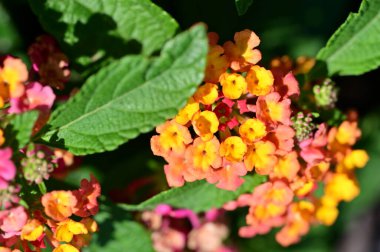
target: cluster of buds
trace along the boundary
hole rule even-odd
[[[219,252],[234,252],[235,250],[223,244],[223,241],[228,237],[229,231],[223,217],[224,211],[215,209],[210,210],[203,214],[197,214],[188,209],[173,209],[167,205],[159,205],[152,211],[146,211],[142,213],[142,219],[146,224],[148,228],[152,231],[152,237],[154,249],[158,252],[175,251],[180,251]]]
[[[12,204],[5,210],[0,210],[0,244],[1,242],[0,251],[40,251],[48,245],[54,248],[53,252],[78,252],[81,247],[85,246],[89,243],[92,233],[97,232],[97,223],[90,217],[98,212],[98,206],[97,199],[100,194],[100,185],[93,176],[90,181],[83,178],[80,189],[72,191],[54,191],[44,194],[39,202],[35,202],[27,209],[22,205],[15,206]],[[75,220],[71,217],[75,215]]]
[[[257,64],[261,58],[261,53],[256,48],[260,41],[254,32],[247,30],[235,33],[234,42],[228,41],[223,46],[217,45],[218,36],[214,33],[209,33],[209,52],[204,82],[174,119],[168,121],[156,129],[159,134],[151,138],[151,147],[155,155],[162,156],[168,163],[164,168],[169,186],[181,186],[186,182],[204,179],[222,189],[235,190],[243,183],[243,176],[252,171],[268,177],[268,182],[256,187],[251,194],[243,194],[235,201],[226,204],[227,211],[248,205],[247,226],[241,228],[239,234],[244,237],[252,237],[258,234],[268,233],[272,228],[282,227],[276,238],[279,243],[285,246],[298,242],[302,236],[308,232],[310,225],[318,223],[330,225],[337,219],[339,202],[351,200],[359,194],[359,187],[355,177],[354,170],[365,166],[369,155],[363,150],[353,150],[353,146],[360,136],[360,131],[355,120],[344,121],[339,126],[329,125],[312,116],[316,111],[308,111],[299,97],[300,89],[294,73],[306,73],[315,62],[304,57],[295,68],[289,58],[274,59],[269,70]],[[323,104],[316,104],[315,108],[332,109],[336,99],[336,93],[328,82],[315,92],[312,102],[324,96]],[[316,192],[317,188],[324,191],[324,196],[319,196]]]

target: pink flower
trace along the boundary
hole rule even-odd
[[[279,73],[278,72],[276,76],[275,74],[275,84],[274,82],[275,91],[279,93],[282,97],[286,98],[292,96],[299,96],[300,92],[298,81],[297,81],[292,72],[288,72],[284,77],[279,75]]]
[[[11,106],[8,111],[9,113],[14,114],[18,114],[27,111],[35,109],[45,113],[49,111],[53,104],[55,99],[55,95],[53,91],[50,87],[46,86],[42,86],[39,82],[30,82],[26,87],[25,93],[22,97],[16,98],[12,98],[10,101]]]
[[[313,165],[317,163],[318,163],[326,158],[326,148],[325,148],[327,144],[327,132],[326,125],[324,124],[320,124],[316,133],[315,133],[313,138],[310,138],[305,140],[300,143],[301,150],[300,154],[303,159],[309,164]]]
[[[222,168],[215,170],[215,178],[216,178],[218,182],[216,185],[217,187],[222,189],[234,191],[235,190],[244,182],[244,179],[241,177],[247,174],[247,170],[243,162],[231,162],[225,159],[223,159],[223,161]]]
[[[0,189],[6,189],[8,186],[8,182],[14,179],[14,178],[16,174],[16,168],[12,161],[11,162],[12,153],[12,149],[8,147],[4,149],[0,149]]]
[[[23,226],[26,224],[28,217],[25,210],[22,206],[21,206],[14,208],[0,212],[0,229],[5,233],[1,236],[6,239],[16,235],[19,235]]]

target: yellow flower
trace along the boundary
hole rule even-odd
[[[175,121],[180,124],[182,125],[186,125],[191,120],[195,113],[197,113],[199,110],[199,103],[197,102],[191,97],[188,101],[187,105],[179,111],[179,112],[175,118]]]
[[[260,96],[268,94],[271,90],[274,82],[274,78],[272,72],[269,70],[267,70],[263,67],[261,67],[256,65],[251,67],[246,76],[247,88],[249,92],[255,95]]]
[[[203,141],[208,141],[212,139],[213,138],[213,134],[218,131],[219,123],[219,121],[217,117],[214,112],[210,111],[202,111],[202,112],[195,114],[192,121],[193,126],[194,130],[198,136],[200,136]]]
[[[293,180],[296,176],[300,168],[300,165],[297,158],[298,157],[297,152],[293,151],[288,154],[279,158],[277,163],[274,167],[273,173],[272,175],[276,178],[285,178],[289,180],[289,181]]]
[[[242,160],[244,156],[247,151],[247,147],[246,145],[240,137],[236,136],[232,136],[225,139],[225,141],[221,143],[220,150],[220,155],[230,161],[233,161],[238,162]]]
[[[52,251],[55,252],[80,252],[77,248],[69,244],[62,244],[60,245]]]
[[[58,223],[58,226],[55,232],[55,237],[58,241],[71,242],[71,239],[72,241],[74,235],[85,234],[89,233],[88,232],[88,231],[83,223],[77,222],[70,219],[65,220],[65,221]]]
[[[366,151],[364,150],[354,150],[344,157],[343,163],[345,167],[346,168],[350,170],[354,169],[355,168],[363,168],[367,163],[369,159],[369,157]]]
[[[246,92],[247,88],[247,84],[245,78],[239,74],[235,73],[229,74],[231,73],[224,73],[220,78],[220,82],[222,86],[222,90],[225,97],[229,99],[236,99],[240,98],[240,96]]]
[[[21,97],[24,92],[24,86],[22,82],[26,81],[28,77],[28,71],[26,65],[19,59],[7,56],[3,63],[3,68],[0,67],[0,90],[1,96],[6,96],[2,99],[17,97]],[[9,98],[8,96],[9,91]]]
[[[316,212],[316,216],[317,220],[321,222],[323,224],[328,226],[332,225],[335,221],[339,213],[339,210],[337,209],[337,205],[336,201],[329,199],[328,200],[324,199],[325,197],[324,195],[321,200],[321,204],[318,208]]]
[[[340,144],[345,144],[354,145],[357,139],[360,137],[361,133],[360,129],[357,128],[357,122],[354,122],[344,121],[339,127],[335,136],[337,140]]]
[[[4,135],[2,130],[0,128],[0,147],[3,143],[4,145],[5,140]],[[0,109],[2,107],[0,103]]]
[[[243,140],[248,143],[251,143],[264,137],[267,133],[265,124],[261,121],[257,119],[253,118],[254,119],[249,119],[242,124],[241,125],[239,129],[239,133]]]
[[[248,150],[244,160],[247,170],[250,171],[255,167],[256,173],[263,175],[268,175],[272,171],[274,166],[277,162],[277,159],[275,155],[276,147],[272,142],[266,141],[259,141],[248,147]]]
[[[194,95],[195,102],[196,101],[206,105],[210,105],[214,103],[218,97],[218,86],[215,84],[210,83],[206,83],[198,88],[198,89]]]
[[[21,239],[23,240],[32,241],[36,241],[42,234],[44,230],[44,229],[41,223],[36,219],[31,219],[24,225],[21,231]]]
[[[327,182],[325,188],[325,194],[336,199],[338,201],[344,200],[344,201],[348,202],[354,199],[359,194],[360,190],[356,181],[354,178],[350,178],[347,174],[343,173],[336,173],[332,175],[332,176]]]
[[[164,156],[172,151],[179,154],[183,154],[186,148],[186,145],[192,142],[191,135],[187,127],[179,124],[174,120],[171,120],[157,127],[156,130],[160,135],[158,136],[153,136],[151,142],[153,152],[158,155],[164,154]]]

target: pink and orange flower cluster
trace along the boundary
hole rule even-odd
[[[72,165],[74,158],[70,153],[57,149],[53,150],[46,146],[30,143],[24,148],[19,149],[6,138],[14,138],[10,133],[6,136],[3,129],[8,127],[14,117],[13,114],[22,114],[28,111],[34,110],[38,111],[38,118],[34,125],[32,135],[36,134],[47,122],[56,97],[51,86],[57,88],[63,88],[63,84],[68,81],[70,73],[66,56],[61,52],[52,38],[44,36],[30,47],[29,54],[32,65],[30,72],[20,59],[10,56],[0,57],[0,220],[0,251],[9,252],[26,251],[41,251],[48,246],[54,248],[53,252],[76,252],[89,243],[92,233],[97,232],[97,224],[92,218],[98,211],[98,204],[97,200],[102,190],[97,180],[92,175],[90,181],[83,179],[79,190],[69,191],[52,191],[47,194],[42,181],[49,178],[55,167],[66,167]],[[41,190],[37,191],[33,184],[38,184]]]
[[[83,178],[80,189],[72,191],[53,191],[43,195],[40,202],[34,204],[27,209],[20,205],[10,206],[5,210],[0,211],[0,242],[2,245],[0,251],[40,251],[48,245],[54,248],[53,252],[73,252],[78,251],[82,247],[88,245],[91,238],[91,233],[97,232],[97,223],[90,217],[98,213],[98,204],[97,199],[100,195],[101,191],[100,186],[96,179],[92,176],[90,181]],[[76,215],[75,219],[69,218]],[[80,221],[77,217],[81,217]]]
[[[310,225],[318,223],[331,225],[338,216],[338,204],[342,201],[350,201],[359,194],[359,188],[354,172],[356,168],[363,168],[368,160],[368,154],[363,150],[354,150],[353,146],[360,136],[360,131],[355,120],[346,120],[336,127],[330,127],[326,123],[314,120],[312,113],[299,104],[300,88],[293,72],[306,73],[311,67],[314,61],[304,60],[295,70],[279,59],[273,61],[270,70],[256,64],[261,60],[261,54],[257,47],[260,41],[256,34],[248,29],[235,34],[234,41],[227,41],[223,46],[217,45],[218,37],[216,33],[209,33],[209,50],[204,82],[174,119],[168,121],[156,129],[158,134],[151,139],[151,147],[155,155],[162,156],[168,163],[164,168],[168,184],[172,186],[182,186],[186,182],[204,179],[220,188],[228,190],[236,190],[244,181],[243,176],[250,172],[268,176],[268,181],[254,189],[252,194],[241,195],[236,201],[226,204],[225,208],[230,210],[245,206],[249,206],[249,212],[246,218],[247,226],[240,229],[240,236],[247,237],[268,233],[273,227],[282,227],[276,238],[284,247],[297,242],[308,232]],[[319,198],[316,193],[319,187],[325,194]]]
[[[217,45],[217,36],[214,32],[209,34],[210,46],[205,76],[205,83],[201,85],[185,106],[176,117],[157,128],[159,135],[152,137],[151,144],[154,154],[164,157],[168,163],[165,167],[165,172],[170,186],[182,186],[184,182],[205,179],[211,183],[217,183],[217,187],[229,190],[236,190],[243,182],[242,176],[253,170],[262,175],[269,175],[281,157],[292,152],[294,144],[293,139],[295,132],[291,125],[291,102],[290,97],[296,97],[299,93],[298,83],[291,72],[279,77],[276,81],[272,72],[256,64],[261,60],[261,52],[256,48],[261,42],[253,31],[245,30],[235,34],[234,42],[228,41],[223,46]],[[196,133],[192,136],[190,127]]]

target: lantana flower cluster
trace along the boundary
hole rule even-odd
[[[151,230],[154,249],[158,252],[175,251],[189,251],[216,252],[233,252],[237,250],[224,244],[224,240],[229,236],[229,230],[224,218],[224,210],[220,209],[212,209],[203,214],[198,214],[188,209],[175,209],[165,204],[160,204],[152,211],[146,211],[142,213],[141,217],[146,226]]]
[[[88,245],[91,238],[91,234],[97,231],[97,223],[90,217],[98,213],[98,206],[97,199],[100,194],[100,185],[93,176],[90,181],[83,179],[81,183],[81,187],[77,190],[69,191],[52,191],[43,195],[40,200],[34,200],[32,205],[27,208],[19,204],[12,204],[5,209],[0,211],[0,232],[1,251],[40,251],[48,246],[53,247],[55,252],[78,252],[81,247]]]
[[[254,188],[252,194],[243,194],[236,201],[226,204],[225,208],[230,211],[240,207],[250,207],[246,218],[247,226],[241,228],[239,234],[243,237],[252,237],[258,234],[268,233],[271,229],[281,227],[276,237],[277,241],[284,246],[298,242],[302,236],[306,234],[312,224],[332,225],[337,218],[339,202],[350,201],[358,195],[360,190],[354,173],[356,168],[363,168],[368,160],[368,154],[363,150],[352,149],[361,133],[358,127],[357,118],[351,116],[337,125],[329,125],[317,116],[318,111],[333,109],[337,98],[337,90],[332,80],[323,80],[313,83],[306,83],[301,90],[295,74],[306,73],[313,65],[313,60],[301,58],[295,68],[287,57],[273,60],[269,69],[259,65],[261,54],[257,47],[260,43],[260,39],[253,31],[244,30],[235,34],[234,41],[228,41],[221,46],[217,44],[218,34],[209,33],[209,49],[204,81],[177,116],[156,128],[158,135],[152,136],[151,145],[154,154],[163,157],[167,163],[164,167],[168,185],[178,187],[187,182],[204,179],[222,189],[235,191],[244,181],[243,177],[249,173],[268,177],[267,182]]]
[[[30,71],[21,59],[8,55],[0,58],[0,251],[39,251],[48,246],[53,247],[55,252],[74,252],[88,244],[91,234],[97,230],[97,223],[90,217],[97,213],[98,209],[97,199],[101,193],[100,185],[93,176],[90,181],[85,179],[81,181],[81,186],[78,190],[68,191],[52,191],[47,193],[44,182],[58,169],[60,173],[74,163],[74,156],[66,151],[32,143],[23,138],[27,146],[21,146],[14,130],[13,121],[19,116],[30,111],[37,111],[38,116],[31,133],[31,138],[39,132],[49,119],[51,109],[56,98],[53,88],[63,89],[70,76],[67,58],[60,50],[56,42],[50,36],[41,36],[30,48],[28,53],[31,64]],[[23,137],[29,137],[26,132]]]

